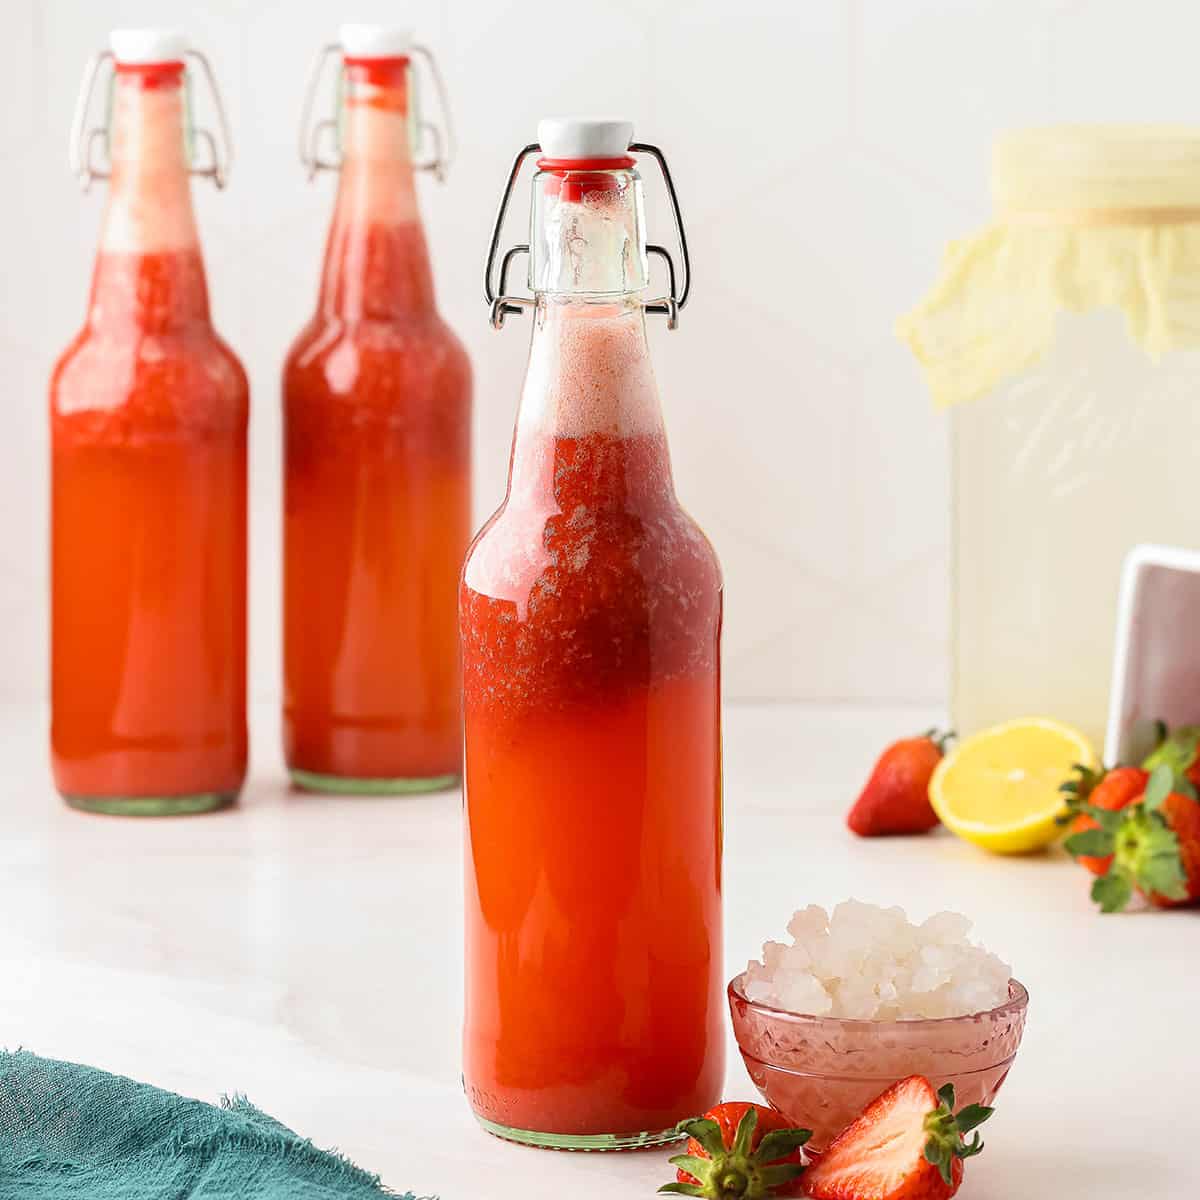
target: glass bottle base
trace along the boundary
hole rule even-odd
[[[421,778],[353,777],[324,774],[296,768],[289,768],[289,775],[294,785],[303,790],[344,795],[392,795],[415,794],[446,790],[459,785],[460,777],[457,773]]]
[[[93,813],[130,816],[167,816],[196,814],[213,811],[232,805],[237,797],[237,791],[158,796],[99,796],[62,794],[68,806],[78,810]]]
[[[617,1134],[574,1134],[546,1133],[509,1127],[488,1120],[475,1113],[476,1120],[484,1130],[502,1139],[537,1148],[574,1151],[623,1151],[662,1146],[681,1140],[684,1136],[673,1126],[667,1129],[623,1135]]]

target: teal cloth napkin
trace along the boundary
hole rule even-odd
[[[71,1200],[218,1200],[360,1200],[399,1195],[384,1188],[378,1179],[333,1153],[322,1151],[237,1095],[218,1107],[81,1065],[41,1058],[26,1051],[0,1052],[0,1198]],[[401,1200],[416,1200],[409,1192]]]

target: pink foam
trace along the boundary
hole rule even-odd
[[[369,102],[374,95],[386,96],[389,90],[356,83],[354,98],[346,104],[340,214],[347,220],[387,224],[403,224],[419,220],[412,162],[408,145],[409,133],[407,115],[392,105],[382,106]]]
[[[123,253],[145,253],[188,249],[198,244],[183,137],[183,97],[181,88],[142,88],[137,81],[119,80],[115,89],[113,120],[113,170],[101,242],[102,250]]]
[[[658,393],[645,336],[644,319],[640,307],[556,302],[551,299],[535,316],[540,324],[534,335],[519,419],[520,430],[572,438],[598,432],[626,436],[661,433],[662,421]]]

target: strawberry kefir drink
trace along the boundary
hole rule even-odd
[[[342,77],[338,160],[310,159],[310,167],[340,166],[340,181],[315,314],[291,348],[284,370],[284,740],[292,780],[302,787],[339,792],[407,792],[451,786],[461,773],[461,716],[456,614],[457,581],[470,533],[470,370],[465,351],[436,311],[429,257],[417,207],[411,142],[412,62],[408,35],[379,27],[347,26],[337,49]]]
[[[110,188],[85,325],[57,363],[50,387],[52,466],[52,766],[58,791],[77,808],[122,813],[172,813],[213,809],[233,800],[244,780],[247,746],[245,707],[246,603],[246,475],[247,381],[239,361],[213,330],[188,176],[203,173],[223,182],[228,145],[186,125],[185,74],[198,64],[210,85],[207,63],[177,34],[127,30],[112,36],[113,53],[94,60],[93,71],[114,58],[110,124]],[[82,120],[74,147],[85,183],[97,174],[88,155],[100,137],[82,135]]]
[[[703,1111],[717,1099],[723,1076],[721,921],[720,569],[711,546],[676,498],[643,313],[677,308],[675,299],[648,304],[641,187],[626,122],[542,122],[529,274],[536,301],[495,300],[497,323],[520,302],[532,308],[532,347],[513,445],[507,498],[473,543],[464,568],[459,602],[465,681],[466,949],[465,1083],[470,1103],[484,1128],[507,1138],[555,1148],[613,1149],[670,1140],[677,1120]]]

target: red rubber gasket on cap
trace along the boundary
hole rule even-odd
[[[384,56],[364,57],[344,56],[343,61],[348,73],[355,81],[383,87],[402,85],[405,81],[410,60],[408,55],[401,56]]]
[[[126,63],[114,59],[114,70],[123,76],[137,77],[143,89],[150,90],[165,86],[173,86],[178,83],[179,77],[186,67],[182,59],[168,59],[160,62],[144,63]]]
[[[411,60],[406,54],[373,57],[343,56],[344,77],[350,86],[344,99],[346,103],[390,112],[407,113],[409,104],[408,87],[408,70]],[[361,92],[354,88],[375,89]]]
[[[608,158],[560,158],[542,157],[538,159],[536,164],[539,170],[554,172],[577,171],[595,171],[629,169],[636,165],[636,160],[631,156],[625,155]]]
[[[584,195],[593,192],[612,190],[614,182],[609,172],[630,169],[636,164],[632,156],[618,156],[609,158],[586,158],[570,159],[542,157],[537,160],[537,168],[548,175],[543,184],[546,195],[558,195],[563,201],[579,203]]]

